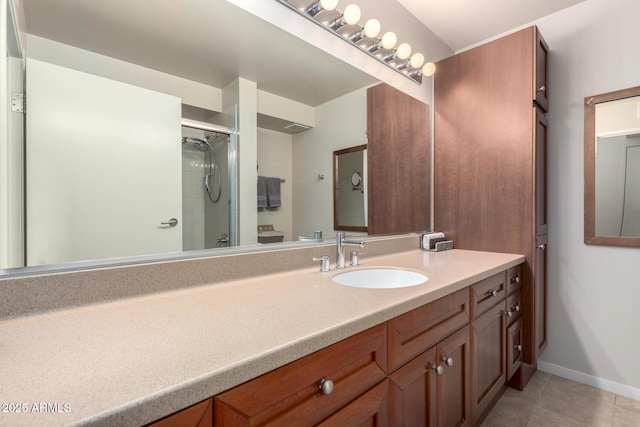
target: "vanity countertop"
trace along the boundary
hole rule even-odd
[[[395,254],[361,259],[360,269],[379,266],[393,266],[423,272],[430,278],[425,284],[398,289],[362,289],[339,285],[330,280],[334,275],[352,268],[321,273],[318,267],[145,296],[0,322],[0,425],[59,425],[82,424],[111,425],[142,425],[174,412],[399,315],[523,262],[525,256],[457,250],[433,253],[413,250]]]

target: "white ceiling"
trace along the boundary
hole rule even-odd
[[[455,52],[531,22],[535,20],[584,1],[585,0],[397,0]]]

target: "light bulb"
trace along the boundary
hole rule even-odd
[[[401,43],[396,50],[396,55],[398,59],[402,60],[406,60],[411,54],[411,46],[407,43]]]
[[[345,23],[350,25],[354,25],[358,23],[361,17],[361,11],[358,6],[354,4],[349,4],[345,9],[343,15],[343,19]]]
[[[420,53],[417,53],[412,56],[411,57],[410,62],[410,66],[413,68],[419,68],[423,65],[425,60],[424,56]]]
[[[320,0],[320,5],[323,10],[330,11],[334,10],[337,6],[339,1],[337,0]]]
[[[422,72],[423,76],[429,77],[433,76],[436,70],[436,67],[434,63],[430,62],[427,62],[422,68]]]
[[[369,19],[365,24],[364,29],[364,33],[366,37],[374,38],[377,37],[380,32],[381,26],[379,21],[375,19]]]
[[[397,37],[395,33],[391,32],[386,32],[382,37],[381,42],[381,46],[385,49],[391,49],[396,45],[397,41]]]

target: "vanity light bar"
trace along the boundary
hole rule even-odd
[[[415,82],[421,85],[423,76],[430,77],[435,73],[437,67],[431,62],[425,63],[424,55],[420,53],[411,54],[411,47],[406,43],[402,43],[396,47],[397,37],[395,33],[389,31],[378,37],[380,30],[380,23],[375,19],[369,19],[362,28],[348,35],[339,30],[348,25],[353,26],[359,23],[361,16],[360,8],[354,4],[347,5],[342,13],[337,11],[338,0],[314,0],[311,4],[301,8],[291,4],[292,0],[275,0],[291,9],[352,45],[376,60]],[[340,13],[339,17],[327,22],[321,21],[323,13]]]

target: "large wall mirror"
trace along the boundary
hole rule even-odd
[[[259,227],[269,225],[282,235],[284,244],[305,245],[299,238],[322,229],[326,240],[333,235],[332,180],[317,180],[320,173],[330,177],[334,151],[366,143],[367,91],[378,80],[224,0],[165,2],[160,8],[153,0],[94,2],[79,0],[21,0],[25,19],[18,19],[26,55],[27,133],[14,164],[27,166],[15,176],[26,176],[26,182],[13,181],[19,194],[21,185],[27,187],[25,200],[14,199],[14,219],[9,228],[26,237],[23,242],[2,242],[14,256],[0,260],[0,274],[25,273],[20,267],[38,266],[37,272],[115,263],[128,263],[177,256],[199,256],[227,251],[260,250]],[[280,184],[278,206],[256,209],[257,176],[277,177]],[[252,87],[256,113],[243,117],[241,93]],[[255,121],[257,142],[250,146],[237,128]],[[141,229],[160,236],[157,246],[147,246],[153,239],[137,234]],[[143,206],[147,212],[134,217],[137,206]],[[79,249],[75,244],[82,239],[89,243]],[[183,118],[198,126],[184,126]],[[41,250],[30,255],[30,249],[38,246]],[[44,122],[56,128],[39,126]]]
[[[618,91],[592,96],[585,98],[584,114],[585,126],[584,134],[585,142],[585,244],[640,247],[640,86]]]

